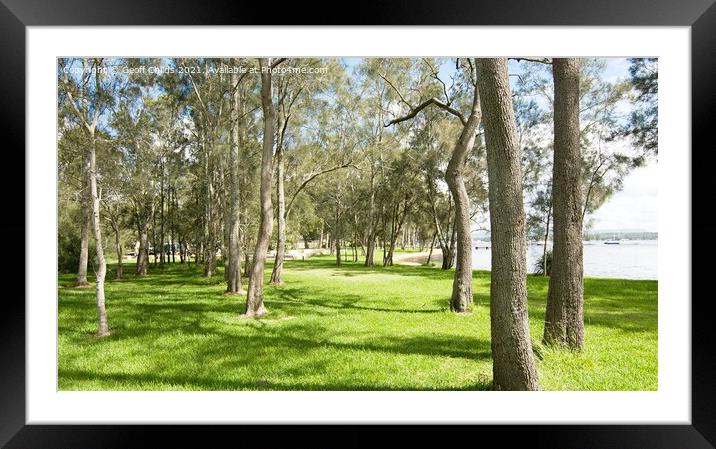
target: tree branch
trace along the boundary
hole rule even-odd
[[[411,110],[407,115],[392,120],[384,126],[387,127],[411,119],[417,115],[421,110],[432,104],[459,118],[464,127],[467,123],[464,117],[460,112],[446,104],[434,97],[427,100]]]
[[[305,180],[302,183],[296,191],[292,196],[286,208],[285,214],[287,218],[294,202],[298,194],[312,181],[319,176],[328,173],[344,168],[351,167],[355,167],[352,162],[348,162],[341,165],[338,165],[325,170],[320,171],[311,175]]]
[[[548,58],[544,58],[540,59],[536,58],[522,58],[519,57],[515,58],[507,58],[519,62],[525,61],[528,62],[540,63],[548,65],[552,65],[552,61]]]

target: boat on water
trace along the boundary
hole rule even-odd
[[[490,249],[490,242],[486,242],[481,240],[474,240],[472,241],[473,245],[473,249]]]
[[[609,245],[619,245],[620,243],[620,241],[617,241],[614,240],[610,241],[605,241],[604,244]]]

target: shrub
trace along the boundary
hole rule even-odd
[[[535,263],[534,270],[534,274],[540,275],[544,275],[544,266],[545,268],[544,260],[546,256],[547,261],[546,265],[547,271],[546,275],[549,276],[551,271],[552,257],[552,251],[548,250],[546,253],[539,257],[539,258]]]
[[[77,272],[78,268],[81,242],[81,210],[77,207],[73,207],[63,211],[59,214],[58,233],[58,272],[63,273],[68,273]],[[96,258],[92,234],[90,228],[88,255],[88,274],[92,271],[92,266],[95,262]]]

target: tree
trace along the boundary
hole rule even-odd
[[[276,116],[272,93],[272,78],[271,69],[283,61],[279,59],[272,65],[270,59],[260,58],[259,63],[261,75],[261,100],[263,115],[263,140],[260,185],[260,221],[249,281],[245,314],[248,317],[259,317],[265,315],[267,311],[263,302],[263,273],[272,227],[273,213],[271,192],[273,169],[273,159],[275,124]]]
[[[104,285],[106,272],[106,263],[102,243],[100,211],[100,196],[97,179],[98,175],[96,152],[97,143],[96,132],[100,117],[109,105],[113,97],[105,91],[102,85],[102,79],[105,73],[102,59],[94,59],[82,58],[82,68],[79,83],[70,80],[69,71],[61,70],[64,74],[62,81],[67,100],[86,131],[87,137],[88,183],[90,191],[91,209],[91,219],[95,244],[97,262],[96,281],[96,300],[98,316],[98,325],[97,336],[104,337],[110,334],[107,320]]]
[[[287,216],[285,194],[285,171],[284,154],[286,143],[286,134],[292,115],[292,108],[301,95],[305,88],[304,83],[297,83],[293,77],[279,78],[278,83],[278,140],[275,153],[276,175],[277,216],[278,232],[275,260],[270,280],[271,284],[279,285],[283,283],[282,272],[286,248],[286,220]]]
[[[90,188],[89,183],[85,183],[83,190],[81,206],[82,214],[80,255],[76,283],[76,287],[85,287],[89,286],[87,279],[88,256],[89,238],[89,232],[91,213],[91,207]],[[89,164],[89,159],[85,165],[85,179],[89,181]]]
[[[240,273],[240,260],[241,256],[240,237],[239,177],[238,169],[239,159],[239,148],[241,141],[240,128],[246,113],[242,92],[240,84],[244,76],[232,72],[231,81],[233,92],[232,96],[230,141],[228,162],[229,166],[229,187],[228,230],[229,235],[228,240],[227,287],[226,293],[233,294],[243,294]]]
[[[445,177],[455,205],[457,244],[457,258],[450,305],[452,311],[466,313],[473,300],[472,291],[472,245],[470,219],[470,202],[465,185],[464,171],[467,155],[474,145],[481,117],[479,96],[475,79],[473,62],[468,59],[467,63],[470,69],[466,81],[468,90],[472,92],[468,118],[452,106],[453,101],[444,83],[440,80],[437,69],[430,64],[431,76],[440,82],[444,88],[441,99],[436,96],[432,96],[415,106],[411,103],[398,91],[401,102],[408,106],[408,113],[389,122],[386,126],[390,126],[413,118],[421,111],[429,106],[433,105],[457,117],[462,125],[461,133],[454,145],[446,171]]]
[[[498,390],[539,390],[539,385],[529,331],[527,304],[526,271],[526,234],[522,192],[521,151],[517,141],[517,134],[506,60],[501,58],[477,59],[479,93],[481,98],[487,154],[492,258],[490,297],[491,339],[494,387]]]
[[[631,58],[629,62],[630,83],[633,89],[632,100],[635,107],[629,116],[629,120],[614,136],[632,136],[634,145],[643,151],[644,156],[657,155],[658,151],[658,58]]]
[[[544,333],[544,341],[549,344],[566,345],[572,349],[582,349],[584,336],[583,299],[583,265],[582,226],[583,214],[581,176],[582,177],[580,139],[580,70],[578,58],[554,58],[553,63],[554,85],[554,155],[553,174],[554,246],[549,284]]]

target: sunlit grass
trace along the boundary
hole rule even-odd
[[[112,336],[101,339],[94,336],[97,322],[93,288],[72,289],[73,275],[59,275],[59,389],[64,390],[457,390],[489,389],[492,377],[489,310],[489,272],[474,272],[475,306],[471,315],[456,315],[447,309],[453,275],[438,268],[412,266],[366,269],[359,263],[346,262],[338,269],[332,257],[325,256],[303,261],[286,261],[283,286],[265,286],[265,301],[270,314],[259,320],[241,318],[245,297],[224,295],[223,269],[212,279],[203,278],[201,266],[181,264],[151,268],[146,278],[134,278],[132,264],[125,264],[126,280],[116,282],[111,268],[106,286],[107,308]],[[585,279],[586,348],[579,354],[540,346],[548,279],[531,275],[528,281],[530,326],[543,390],[655,390],[657,386],[657,281]]]

